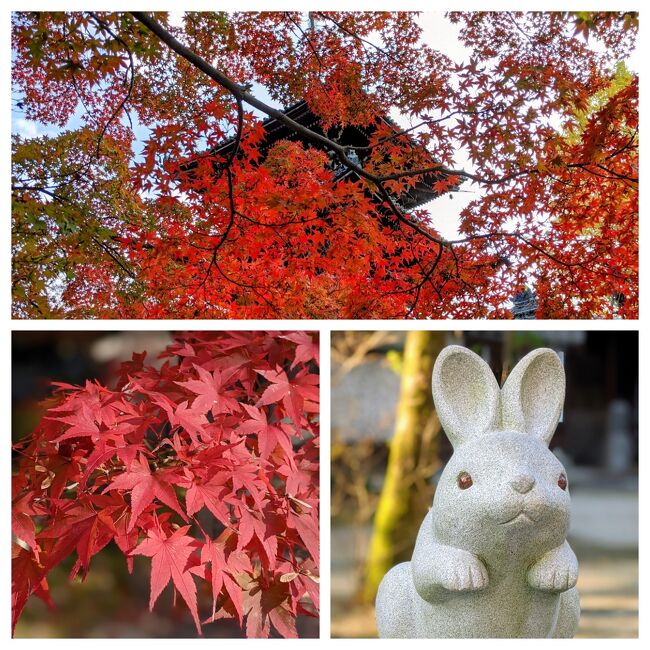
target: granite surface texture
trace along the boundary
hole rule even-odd
[[[380,638],[529,638],[574,637],[580,616],[579,596],[576,589],[578,562],[566,539],[569,525],[570,499],[565,469],[548,447],[562,411],[565,388],[564,370],[556,353],[543,347],[530,353],[515,366],[501,390],[489,366],[476,354],[461,346],[449,346],[437,357],[432,378],[433,396],[439,419],[455,450],[440,478],[432,506],[421,526],[411,561],[397,565],[384,576],[376,599],[376,618]]]

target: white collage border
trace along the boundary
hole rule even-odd
[[[0,455],[2,484],[0,509],[0,639],[10,639],[10,492],[11,336],[12,331],[47,330],[216,330],[223,329],[246,330],[266,329],[299,330],[319,330],[321,345],[321,422],[322,432],[321,461],[321,603],[319,639],[282,640],[242,639],[229,640],[183,639],[182,643],[220,643],[253,645],[258,648],[285,643],[302,648],[348,647],[349,639],[330,639],[330,436],[330,336],[334,330],[432,330],[451,331],[474,330],[614,330],[639,332],[639,394],[650,397],[650,324],[642,297],[639,321],[488,321],[484,320],[434,321],[362,320],[246,320],[66,321],[23,321],[11,319],[10,300],[11,225],[8,216],[3,222],[0,238],[4,262],[0,282],[3,298],[0,313],[0,360],[0,413],[5,414],[5,445]],[[623,8],[616,1],[578,0],[571,3],[514,1],[460,0],[456,2],[361,0],[314,2],[240,0],[232,2],[202,0],[186,2],[185,10],[279,10],[320,8],[350,10],[419,10],[423,11],[472,10],[632,10],[640,11],[640,54],[648,53],[645,20],[650,14],[639,0],[626,1]],[[1,12],[0,33],[3,55],[0,65],[0,79],[7,92],[5,103],[0,112],[5,142],[0,158],[4,203],[9,213],[10,195],[10,14],[12,10],[72,10],[107,9],[178,10],[178,3],[165,0],[135,1],[125,7],[123,2],[64,1],[55,4],[40,1],[34,2],[13,2]],[[644,436],[650,424],[650,399],[641,397],[639,419],[639,499],[639,638],[630,640],[616,639],[614,643],[638,645],[645,637],[646,626],[643,617],[648,590],[644,580],[648,575],[645,548],[648,542],[648,517],[644,510],[648,492],[641,468],[646,469],[647,442]],[[10,643],[29,648],[46,645],[50,648],[88,647],[109,648],[116,641],[109,639],[12,639]],[[436,648],[478,644],[487,648],[498,648],[501,643],[514,644],[522,640],[435,640]],[[534,644],[572,643],[582,645],[609,647],[610,639],[576,639],[563,641],[525,640]],[[395,642],[387,639],[353,639],[354,644],[369,648],[393,648]],[[644,287],[648,241],[641,223],[641,286]],[[641,116],[647,115],[648,87],[642,75],[641,88]],[[146,639],[120,639],[119,644],[129,649],[141,648]],[[160,647],[173,647],[177,639],[151,639]],[[640,215],[648,215],[648,203],[642,190]],[[408,642],[420,648],[430,647],[431,641],[416,640]]]

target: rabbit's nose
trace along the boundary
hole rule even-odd
[[[519,475],[513,479],[510,483],[511,487],[519,493],[524,494],[530,491],[535,484],[535,480],[533,477],[526,475]]]

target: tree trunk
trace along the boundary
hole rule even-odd
[[[399,402],[397,409],[395,432],[391,442],[385,480],[378,504],[366,567],[366,575],[363,597],[366,602],[373,602],[379,583],[387,571],[399,561],[410,558],[419,526],[431,504],[433,489],[430,483],[431,476],[439,468],[438,449],[438,436],[440,425],[435,415],[431,393],[431,376],[434,362],[444,343],[444,332],[429,332],[411,331],[406,335]]]

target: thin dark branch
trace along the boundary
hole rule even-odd
[[[165,44],[231,93],[239,100],[257,109],[285,125],[308,141],[325,147],[335,153],[340,162],[360,177],[369,181],[375,185],[380,195],[398,222],[402,223],[417,232],[428,240],[450,250],[455,260],[457,277],[460,278],[458,259],[453,245],[469,242],[476,239],[484,239],[498,237],[508,237],[515,238],[561,265],[567,267],[585,265],[579,262],[569,263],[548,252],[519,233],[502,232],[498,233],[487,233],[453,241],[446,241],[436,236],[403,214],[383,185],[385,181],[433,173],[438,173],[466,178],[485,185],[501,184],[525,175],[539,174],[538,168],[530,168],[517,171],[498,178],[487,178],[461,170],[452,169],[439,165],[382,176],[372,174],[348,158],[347,148],[313,131],[293,120],[281,111],[272,107],[255,97],[243,86],[239,85],[222,72],[208,63],[201,57],[181,43],[161,25],[146,13],[133,12],[133,16],[148,28]],[[566,167],[581,167],[583,164],[571,164]]]
[[[238,281],[228,276],[221,268],[218,262],[215,262],[214,267],[220,274],[225,279],[229,282],[241,288],[251,289],[254,293],[266,303],[272,310],[277,312],[277,305],[268,300],[264,295],[260,293],[259,289],[259,285],[248,284],[243,282]],[[267,289],[266,287],[263,288]]]
[[[323,216],[316,216],[311,218],[293,219],[275,223],[268,223],[257,220],[238,210],[236,214],[246,221],[255,225],[271,228],[277,228],[295,225],[304,225],[319,221],[323,221]]]
[[[133,272],[119,256],[119,254],[106,243],[98,239],[95,235],[91,235],[91,240],[109,255],[127,275],[133,279],[136,279],[136,275]],[[70,200],[65,197],[42,186],[12,186],[12,191],[16,190],[27,191],[31,190],[40,192],[49,196],[59,203],[70,203]]]
[[[315,12],[316,14],[329,21],[346,34],[363,44],[372,47],[391,60],[396,63],[401,63],[398,59],[377,45],[366,39],[360,36],[340,23],[330,16],[322,12]]]
[[[303,38],[307,43],[310,49],[314,55],[318,63],[320,72],[323,68],[323,63],[321,58],[314,46],[309,36],[302,28],[298,22],[291,16],[290,12],[284,12],[285,17],[297,28],[302,35]]]
[[[111,37],[122,45],[125,49],[129,58],[129,66],[126,73],[129,77],[129,86],[126,95],[120,102],[102,128],[97,143],[96,155],[99,159],[101,151],[101,146],[104,136],[110,125],[114,121],[130,99],[133,90],[135,79],[135,71],[133,55],[129,46],[120,36],[116,35],[106,23],[98,17],[95,12],[90,12],[90,15],[100,27],[104,29]]]
[[[623,180],[627,180],[633,183],[638,183],[638,178],[629,176],[624,174],[621,174],[612,170],[601,164],[597,164],[595,166],[609,174],[613,177]]]
[[[91,239],[105,251],[113,260],[127,275],[133,279],[137,279],[135,275],[125,264],[118,256],[118,254],[114,252],[112,248],[105,243],[98,239],[96,236],[92,235]]]
[[[476,115],[493,111],[493,107],[472,111],[456,110],[442,117],[434,119],[433,118],[425,119],[410,127],[402,130],[397,131],[393,134],[379,140],[375,143],[371,145],[346,145],[345,149],[349,151],[353,150],[358,151],[370,150],[384,143],[392,141],[408,134],[422,127],[441,123],[450,119],[458,115]]]
[[[225,168],[228,186],[229,217],[229,221],[219,240],[214,246],[212,250],[212,256],[204,277],[196,289],[195,293],[205,286],[209,277],[211,270],[217,264],[217,255],[219,250],[227,240],[234,223],[237,212],[235,206],[233,181],[231,165],[232,161],[237,154],[242,133],[243,125],[242,105],[240,100],[237,98],[238,116],[238,130],[236,138],[236,143]]]
[[[624,151],[633,143],[636,138],[638,134],[638,128],[635,128],[633,134],[625,144],[620,148],[607,156],[606,159],[608,160],[618,155]]]
[[[511,22],[517,31],[518,31],[524,36],[531,46],[534,46],[533,42],[530,35],[528,34],[521,28],[512,14],[514,12],[505,12],[507,17]]]

